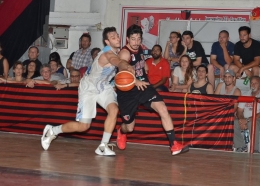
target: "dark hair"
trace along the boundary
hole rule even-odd
[[[58,64],[59,65],[63,67],[63,63],[62,65],[61,60],[59,53],[58,52],[54,52],[50,54],[49,57],[49,61],[56,61]]]
[[[242,31],[246,31],[248,35],[249,34],[251,33],[251,28],[247,26],[241,26],[238,31],[239,31],[239,33]]]
[[[36,77],[39,77],[40,75],[39,70],[38,72],[36,67],[37,67],[36,61],[32,60],[30,62],[29,60],[28,66],[27,64],[26,69],[25,74],[24,72],[22,76],[27,79],[28,73],[28,68],[30,63],[35,63],[35,71],[32,77],[30,78],[32,79]]]
[[[95,47],[97,48],[93,48],[91,51],[91,57],[93,55],[95,51],[96,51],[100,52],[101,50],[102,49]]]
[[[104,46],[108,46],[107,45],[105,42],[105,40],[108,40],[108,38],[107,34],[111,32],[116,32],[116,28],[114,27],[106,27],[103,31],[102,35],[103,39],[103,42]]]
[[[200,67],[205,68],[206,72],[207,75],[208,73],[208,68],[203,64],[199,65],[196,69],[196,73]]]
[[[143,32],[141,27],[135,24],[131,25],[127,30],[127,36],[129,39],[131,35],[136,34],[140,34],[140,35],[142,39]]]
[[[91,36],[87,33],[86,33],[82,34],[82,36],[80,37],[80,41],[82,41],[82,38],[85,37],[89,39],[89,42],[91,42]]]
[[[176,38],[179,38],[178,45],[177,43],[176,53],[177,55],[181,55],[181,52],[183,52],[183,47],[181,43],[182,42],[182,38],[180,33],[175,31],[173,31],[169,34],[172,35],[170,34],[174,34],[178,37]]]
[[[228,38],[229,36],[229,32],[226,30],[221,30],[219,33],[219,34],[223,33],[227,34]]]
[[[57,63],[57,65],[57,67],[59,63],[58,63],[59,62],[55,60],[51,60],[47,63],[50,65],[51,64],[49,63],[53,61]]]
[[[186,85],[188,81],[191,77],[192,78],[193,67],[193,63],[191,59],[188,55],[184,55],[182,56],[181,56],[179,60],[180,65],[181,67],[181,62],[182,58],[186,58],[185,57],[188,59],[189,63],[188,69],[187,67],[185,74],[184,79],[184,81]]]
[[[39,51],[38,47],[34,46],[30,46],[28,50],[29,52],[30,50],[30,49],[34,48],[38,51],[36,52],[39,53]]]
[[[250,78],[250,82],[254,79],[256,79],[259,83],[260,81],[260,77],[258,76],[253,76]]]
[[[158,44],[157,44],[153,46],[152,50],[156,47],[158,47],[162,53],[162,47]]]
[[[194,38],[193,33],[191,31],[187,30],[182,33],[182,38],[184,35],[188,35],[192,38]]]
[[[13,70],[19,65],[23,66],[22,62],[20,61],[16,61],[13,66]]]

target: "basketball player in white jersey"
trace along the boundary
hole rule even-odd
[[[102,140],[100,145],[95,151],[96,154],[101,155],[112,156],[116,154],[108,147],[108,143],[115,127],[118,111],[118,106],[116,98],[116,94],[113,89],[109,82],[115,75],[115,67],[118,67],[119,71],[123,70],[127,70],[134,73],[133,68],[126,61],[122,60],[117,56],[117,52],[120,47],[120,40],[117,32],[115,27],[106,27],[103,32],[103,42],[106,47],[101,51],[95,59],[90,70],[89,68],[82,79],[81,79],[79,87],[79,99],[77,112],[76,117],[76,121],[71,121],[61,125],[57,126],[46,125],[41,139],[41,143],[44,150],[48,149],[52,140],[56,138],[58,134],[62,133],[79,132],[83,132],[89,129],[92,120],[96,115],[96,103],[97,103],[106,110],[108,114],[104,124],[104,131]]]

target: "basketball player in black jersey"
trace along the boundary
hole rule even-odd
[[[117,137],[117,144],[119,149],[125,149],[126,145],[126,133],[134,131],[135,121],[135,116],[137,109],[140,104],[152,109],[160,115],[163,127],[165,130],[168,137],[170,144],[172,156],[188,150],[188,147],[185,147],[181,144],[175,141],[175,137],[172,120],[169,114],[163,99],[151,85],[149,85],[147,75],[145,72],[145,60],[143,55],[143,51],[141,46],[142,36],[142,30],[140,26],[136,25],[131,25],[127,30],[127,40],[128,44],[122,48],[119,54],[119,57],[129,62],[130,65],[134,67],[135,71],[136,81],[136,86],[132,90],[124,92],[124,91],[117,90],[118,97],[117,95],[120,113],[122,117],[123,123],[118,130]]]

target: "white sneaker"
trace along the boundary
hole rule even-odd
[[[53,142],[51,141],[57,137],[58,136],[54,135],[53,129],[52,131],[53,126],[49,125],[46,125],[44,129],[43,134],[41,138],[41,144],[44,150],[48,150],[49,147],[51,142]]]
[[[109,148],[110,145],[112,148],[114,148],[112,147],[116,145],[104,143],[101,143],[95,151],[96,154],[106,156],[114,156],[116,155],[114,151]]]

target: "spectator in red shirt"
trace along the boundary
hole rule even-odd
[[[162,57],[162,47],[159,45],[154,45],[151,52],[152,58],[148,59],[146,62],[146,73],[147,71],[149,81],[157,91],[161,91],[168,92],[169,84],[170,70],[170,66],[167,60]]]

